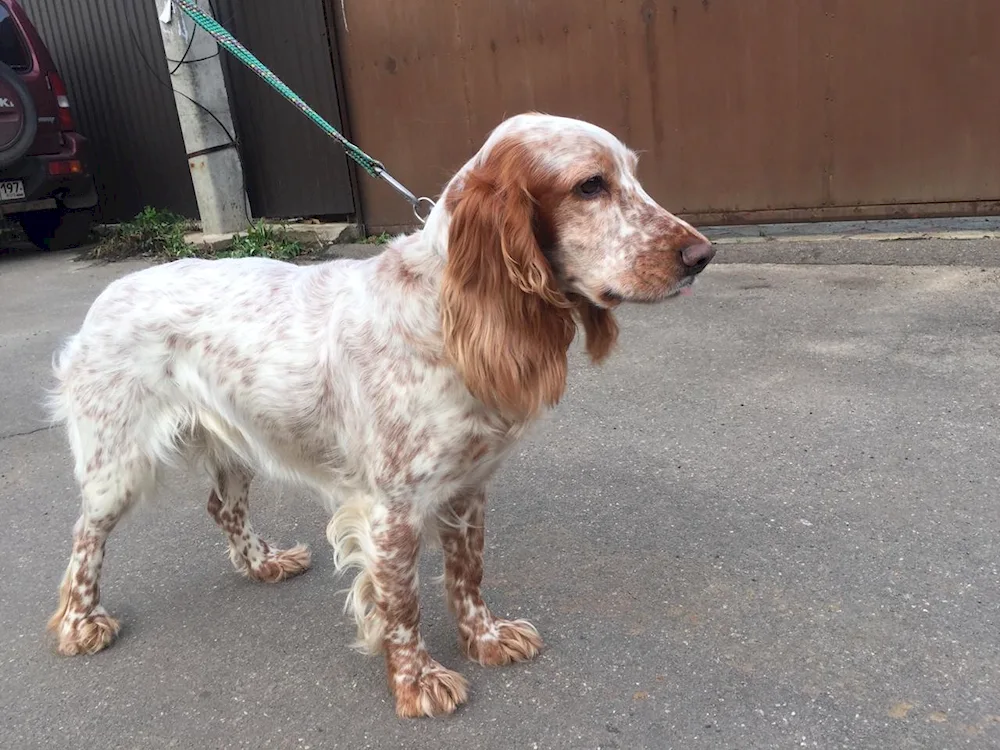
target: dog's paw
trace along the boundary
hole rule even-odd
[[[262,562],[256,565],[246,567],[245,572],[253,579],[264,582],[275,583],[302,574],[311,566],[311,553],[308,546],[299,544],[287,550],[270,550]]]
[[[71,619],[67,616],[60,622],[52,627],[57,636],[57,652],[66,656],[95,654],[111,645],[115,639],[120,629],[120,623],[98,607],[90,613],[78,619]]]
[[[500,666],[532,659],[536,657],[542,648],[542,640],[538,632],[529,621],[521,619],[512,621],[497,619],[492,622],[490,627],[468,639],[464,644],[467,656],[472,660],[484,666]]]
[[[467,700],[468,684],[462,675],[446,668],[430,659],[416,676],[399,675],[394,679],[393,690],[396,701],[396,714],[403,718],[433,717],[452,713],[456,708]]]

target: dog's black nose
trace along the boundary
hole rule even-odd
[[[687,266],[689,275],[693,275],[701,272],[705,268],[715,255],[715,250],[711,243],[705,241],[693,244],[685,248],[681,252],[682,260],[685,266]]]

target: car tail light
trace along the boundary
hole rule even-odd
[[[56,99],[58,107],[58,122],[61,131],[71,131],[75,129],[75,124],[72,116],[68,94],[64,83],[57,72],[53,71],[48,74],[47,78],[51,89]]]
[[[75,174],[81,174],[83,171],[82,163],[78,160],[59,160],[48,162],[48,171],[51,176],[61,176]]]

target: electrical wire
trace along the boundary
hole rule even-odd
[[[213,59],[220,56],[219,51],[211,55],[199,58],[188,59],[186,56],[180,60],[174,60],[170,58],[166,58],[168,62],[178,64],[170,72],[171,76],[179,69],[180,65],[202,62]]]
[[[189,59],[188,55],[191,49],[196,33],[204,31],[199,26],[195,25],[194,31],[180,60],[175,60],[170,58],[166,58],[169,63],[176,63],[175,67],[168,72],[171,76],[184,64],[191,64],[205,61],[219,57],[221,53],[217,46],[217,51],[211,55],[199,58]],[[218,18],[211,1],[209,0],[209,9],[212,16]],[[228,25],[232,18],[231,17],[223,21],[218,21],[224,26]]]
[[[133,24],[126,18],[126,22],[133,46],[144,64],[156,81],[168,88],[175,94],[180,96],[189,101],[207,114],[215,121],[226,136],[234,149],[240,166],[243,196],[247,196],[247,188],[244,163],[238,140],[212,111],[192,97],[174,88],[170,82],[162,79],[156,69],[147,58],[142,49],[141,44],[135,32]],[[179,61],[169,61],[177,64],[169,73],[172,77],[182,64],[198,62],[219,56],[219,52],[201,59],[187,60],[187,55],[193,45],[194,35],[198,31],[197,26],[192,32],[183,56]],[[248,224],[253,224],[253,219],[250,212],[247,198],[244,202],[244,211]],[[209,1],[209,9],[214,17],[215,11]],[[129,4],[125,3],[126,13]],[[137,19],[133,13],[133,21]]]
[[[175,67],[168,71],[168,75],[172,77],[182,65],[192,61],[187,60],[188,55],[192,47],[198,28],[196,27],[189,39],[186,47],[182,55],[180,60],[173,60],[167,57],[167,61],[171,63],[176,63]]]

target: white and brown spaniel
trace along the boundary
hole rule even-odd
[[[364,650],[383,653],[399,716],[448,714],[467,699],[467,681],[431,658],[420,635],[416,570],[422,540],[435,539],[443,546],[446,591],[464,653],[484,666],[532,659],[542,643],[530,622],[497,618],[481,599],[486,485],[526,429],[562,396],[567,376],[567,351],[580,324],[593,362],[607,357],[619,332],[611,310],[623,301],[656,302],[685,290],[714,256],[706,237],[650,199],[635,176],[637,156],[611,134],[587,122],[528,113],[504,121],[446,187],[422,230],[394,239],[378,257],[300,266],[262,259],[176,261],[127,275],[108,286],[57,358],[53,413],[66,424],[83,501],[57,611],[50,622],[62,654],[94,653],[111,644],[120,626],[99,604],[99,581],[105,542],[124,512],[152,495],[160,468],[184,456],[206,466],[213,485],[207,509],[226,535],[235,568],[260,581],[277,581],[306,571],[311,561],[307,547],[276,548],[256,533],[248,517],[248,491],[255,473],[312,487],[333,513],[326,531],[339,569],[358,569],[347,599]]]

